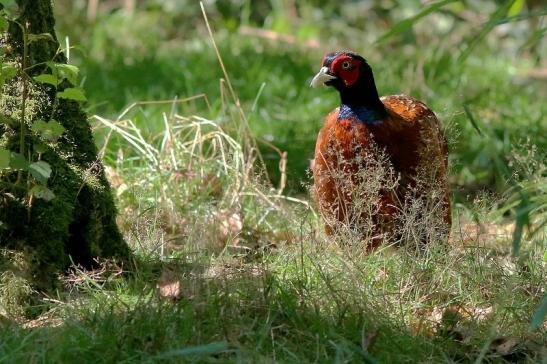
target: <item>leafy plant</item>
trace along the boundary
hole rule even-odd
[[[53,37],[49,33],[33,34],[28,32],[28,24],[21,24],[12,18],[6,10],[2,9],[0,15],[0,32],[6,32],[10,23],[20,28],[22,34],[23,44],[23,56],[17,61],[10,60],[4,55],[0,60],[0,86],[3,98],[12,97],[11,105],[15,105],[12,109],[4,103],[0,111],[0,123],[3,127],[5,132],[18,129],[20,134],[19,147],[17,151],[0,148],[0,175],[4,181],[6,186],[16,186],[25,190],[28,200],[28,208],[30,213],[33,198],[39,198],[49,201],[55,197],[54,193],[48,188],[48,182],[53,172],[50,164],[42,159],[42,154],[49,150],[54,152],[56,144],[65,132],[65,128],[53,118],[57,109],[59,99],[66,99],[81,102],[86,101],[83,89],[77,85],[79,69],[75,66],[51,61],[41,64],[28,65],[29,49],[32,43],[39,41],[53,41]],[[39,97],[41,90],[49,88],[54,90],[55,96],[50,116],[44,119],[36,118],[37,110],[43,107],[43,102]],[[44,70],[35,76],[35,69],[41,66]],[[11,172],[17,172],[17,177],[14,181],[10,176]],[[8,95],[10,86],[13,94]],[[61,52],[60,48],[56,55]]]

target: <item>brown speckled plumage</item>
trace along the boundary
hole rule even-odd
[[[375,158],[381,159],[380,154],[384,155],[387,163],[386,168],[392,171],[398,179],[393,188],[379,188],[373,218],[374,226],[373,236],[396,234],[402,211],[410,196],[414,199],[427,198],[435,204],[448,232],[451,221],[449,190],[447,179],[448,148],[440,123],[434,113],[423,103],[409,96],[401,95],[378,97],[370,69],[363,58],[351,53],[334,53],[325,57],[322,67],[327,67],[330,78],[325,76],[325,84],[334,86],[340,92],[342,100],[341,107],[336,109],[327,116],[317,139],[313,168],[314,182],[314,197],[325,220],[327,233],[331,234],[337,230],[337,223],[357,225],[371,216],[363,216],[368,212],[355,209],[355,188],[361,183],[372,183],[372,167]],[[359,60],[356,64],[359,80],[348,87],[336,67],[332,67],[341,56],[345,60]],[[371,247],[385,239],[370,240]]]

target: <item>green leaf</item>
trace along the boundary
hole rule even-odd
[[[547,315],[547,294],[544,294],[543,298],[540,304],[536,310],[532,318],[531,325],[530,325],[532,330],[535,330],[539,328],[543,323]]]
[[[63,63],[47,62],[48,67],[52,70],[52,74],[57,77],[59,81],[65,79],[67,79],[72,85],[76,85],[79,72],[79,68],[73,65],[65,64]]]
[[[4,81],[6,81],[12,78],[17,75],[17,69],[15,65],[7,63],[3,63],[1,69],[1,77],[2,77]]]
[[[43,161],[36,161],[38,162],[31,163],[29,166],[29,170],[32,175],[41,183],[45,185],[50,176],[52,171],[50,166],[47,162]]]
[[[16,0],[1,0],[0,3],[1,9],[2,7],[2,12],[6,17],[11,18],[13,18],[17,15],[15,14],[17,7]]]
[[[15,170],[28,170],[28,166],[29,166],[28,162],[24,156],[16,152],[11,152],[10,164],[10,168],[14,169]]]
[[[1,149],[0,150],[0,169],[6,169],[10,168],[10,164],[11,154],[9,150]]]
[[[43,40],[51,41],[54,42],[55,40],[51,34],[49,33],[42,33],[38,34],[29,34],[27,35],[27,39],[29,44],[35,42]]]
[[[49,142],[54,142],[64,133],[65,129],[60,123],[53,119],[48,122],[43,120],[39,119],[32,124],[31,130],[39,135],[44,141]]]
[[[520,195],[520,202],[517,208],[515,219],[515,227],[513,232],[512,247],[512,256],[518,256],[520,251],[521,243],[523,232],[525,226],[530,226],[530,222],[529,215],[534,206],[534,205],[530,203],[527,193],[521,192]]]
[[[85,101],[87,100],[82,89],[80,88],[67,88],[62,91],[57,93],[57,97],[60,98],[73,100],[78,101]]]
[[[28,193],[38,198],[42,199],[46,201],[51,201],[54,197],[55,199],[55,194],[49,189],[45,186],[39,185],[35,185]]]
[[[381,36],[376,40],[376,43],[379,43],[389,38],[394,36],[405,32],[412,28],[414,24],[418,22],[422,18],[432,13],[449,4],[459,0],[443,0],[432,3],[417,14],[409,18],[403,20],[394,25],[390,30]]]
[[[34,152],[39,153],[43,153],[47,151],[47,145],[38,140],[36,140],[33,144],[33,148]]]
[[[39,75],[34,77],[34,80],[38,82],[43,83],[49,84],[53,86],[57,87],[58,81],[57,77],[51,74],[41,74]]]
[[[524,6],[525,2],[524,0],[515,0],[509,9],[507,13],[508,18],[509,17],[512,17],[518,15],[522,10]]]
[[[2,16],[0,16],[0,32],[4,32],[7,31],[9,25],[7,20]]]
[[[50,69],[55,77],[58,77],[58,74],[57,63],[51,61],[47,61],[46,64]]]
[[[12,126],[18,123],[18,122],[9,116],[4,114],[0,112],[0,124],[4,124]]]
[[[57,63],[55,64],[59,73],[59,78],[63,79],[66,78],[72,85],[76,85],[79,72],[79,68],[73,65],[65,64],[61,63]]]
[[[218,354],[224,352],[231,351],[228,342],[213,342],[208,344],[203,345],[186,347],[179,349],[171,350],[160,354],[156,357],[161,359],[192,355],[213,355]]]

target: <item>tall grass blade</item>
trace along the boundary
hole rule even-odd
[[[387,39],[405,32],[410,29],[422,18],[428,15],[457,0],[443,0],[436,2],[432,3],[417,14],[409,18],[403,20],[397,23],[392,29],[381,36],[376,40],[376,43],[381,43]]]
[[[473,35],[470,39],[466,48],[462,52],[458,58],[458,63],[464,62],[471,53],[474,48],[498,25],[500,24],[500,19],[507,18],[507,14],[515,2],[516,1],[509,1],[503,5],[499,6],[491,15],[489,19],[483,26],[480,30],[478,34]]]
[[[482,347],[480,352],[478,356],[474,362],[474,364],[481,364],[486,356],[493,340],[492,336],[491,338],[490,336],[485,342]]]
[[[159,359],[163,359],[183,356],[198,355],[213,355],[221,353],[231,352],[235,350],[230,348],[227,342],[214,342],[208,344],[183,348],[169,351],[160,354],[155,358]]]
[[[530,212],[533,211],[536,206],[530,202],[528,194],[524,191],[520,191],[521,199],[515,215],[515,228],[513,233],[512,248],[512,256],[518,256],[520,249],[524,226],[530,226]]]
[[[468,104],[463,104],[464,111],[467,117],[478,134],[482,136],[483,134],[478,125],[478,124],[471,111]]]
[[[536,310],[532,318],[530,326],[531,329],[534,330],[538,329],[543,323],[547,315],[547,294],[545,294],[540,304]]]
[[[200,6],[207,30],[214,50],[221,68],[232,99],[239,112],[240,117],[243,127],[243,140],[246,148],[246,162],[252,164],[255,155],[257,156],[260,163],[261,171],[265,175],[266,179],[269,179],[268,173],[265,162],[256,143],[256,141],[251,132],[247,116],[242,107],[239,97],[234,89],[220,52],[215,40],[213,31],[210,25],[204,5],[202,1],[200,1]]]
[[[512,16],[505,16],[498,19],[497,20],[495,25],[499,25],[514,22],[525,20],[532,18],[545,16],[547,13],[547,9],[543,10],[531,12],[528,12]]]

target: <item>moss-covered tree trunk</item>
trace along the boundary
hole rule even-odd
[[[29,171],[0,170],[0,246],[23,254],[30,264],[32,286],[44,289],[51,288],[57,274],[67,268],[72,261],[87,267],[92,266],[95,257],[116,258],[127,262],[130,252],[121,235],[115,222],[116,210],[110,188],[94,143],[89,122],[78,101],[56,97],[56,93],[71,86],[66,79],[57,86],[37,82],[31,77],[52,72],[44,62],[66,63],[65,56],[58,51],[59,47],[54,30],[54,19],[51,0],[16,0],[18,9],[3,39],[4,54],[3,63],[25,64],[27,77],[22,72],[3,86],[0,111],[3,120],[13,120],[12,124],[0,122],[0,149],[23,153],[28,162],[45,161],[51,168],[51,174],[46,183],[48,188],[56,196],[49,201],[30,191],[36,179]],[[65,130],[55,143],[44,143],[36,133],[33,124],[38,120],[59,122]],[[25,49],[23,40],[24,32],[33,39]],[[22,100],[26,97],[26,115],[21,116]],[[48,32],[53,39],[44,36],[34,36]]]

